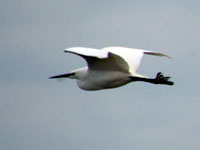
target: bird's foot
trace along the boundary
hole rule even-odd
[[[158,72],[156,76],[155,80],[157,84],[162,84],[171,85],[171,86],[175,83],[173,82],[168,80],[172,77],[167,76],[166,78],[161,72]]]

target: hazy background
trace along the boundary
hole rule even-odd
[[[200,81],[199,61],[200,57],[200,1],[194,0],[155,1],[151,0],[118,0],[114,1],[70,0],[45,1],[37,0],[0,0],[0,7],[0,123],[0,149],[7,150],[127,150],[200,150],[200,126],[200,101],[199,97]],[[63,49],[74,46],[80,46],[98,48],[109,46],[120,46],[153,50],[170,55],[173,59],[145,56],[139,70],[140,73],[151,77],[155,76],[157,72],[161,71],[166,75],[170,75],[175,83],[174,87],[142,83],[133,83],[123,87],[115,89],[92,92],[83,91],[78,88],[74,80],[64,80],[60,81],[47,79],[50,76],[60,74],[86,65],[85,61],[81,58],[72,54],[63,53]]]

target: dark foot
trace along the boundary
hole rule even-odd
[[[157,75],[155,79],[157,85],[158,84],[162,84],[171,85],[171,86],[175,84],[171,81],[169,81],[170,77],[168,77],[162,76],[164,75],[160,72],[158,73],[157,74]]]

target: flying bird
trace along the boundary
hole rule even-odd
[[[76,79],[78,85],[81,89],[90,91],[114,88],[122,86],[131,82],[140,81],[156,84],[171,85],[175,84],[171,81],[169,81],[170,77],[166,77],[160,72],[158,72],[155,78],[150,78],[143,75],[138,74],[137,71],[140,64],[142,58],[144,54],[149,55],[159,56],[163,56],[169,58],[171,58],[164,54],[151,51],[121,47],[107,47],[102,49],[98,49],[79,47],[71,47],[73,48],[68,48],[63,52],[68,52],[82,57],[87,61],[87,66],[85,67],[74,70],[69,73],[50,77],[51,79],[62,78],[67,78]]]

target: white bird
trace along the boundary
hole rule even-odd
[[[157,84],[173,85],[174,83],[168,79],[171,77],[164,77],[161,72],[157,73],[156,78],[149,78],[145,76],[138,74],[137,70],[140,64],[142,58],[144,54],[151,55],[159,56],[163,56],[169,58],[171,58],[167,55],[151,51],[136,49],[120,47],[107,47],[102,49],[98,49],[79,47],[74,47],[70,48],[66,48],[64,52],[72,53],[78,55],[82,57],[86,60],[88,67],[80,68],[69,73],[50,77],[51,79],[58,78],[66,78],[77,79],[77,84],[81,89],[90,91],[95,90],[99,90],[119,87],[131,82],[136,81],[142,81]]]

